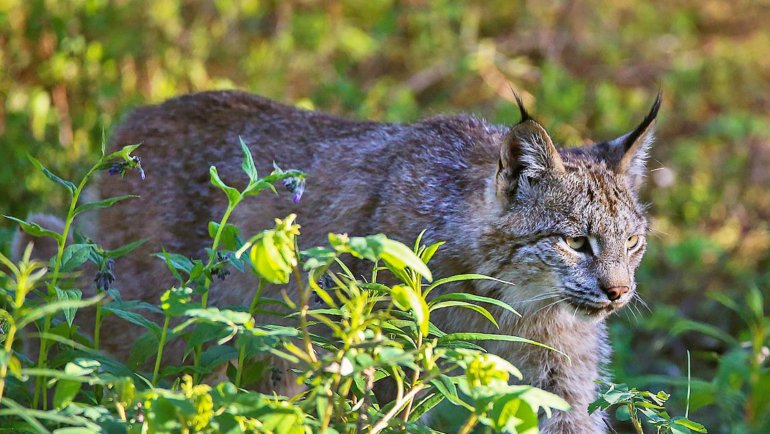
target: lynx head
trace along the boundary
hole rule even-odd
[[[544,128],[529,116],[518,98],[522,120],[510,129],[502,145],[497,171],[493,183],[494,197],[499,211],[482,239],[482,248],[488,259],[484,271],[516,283],[516,290],[503,290],[500,297],[521,309],[562,308],[582,317],[598,319],[627,304],[636,292],[634,273],[645,251],[648,225],[644,206],[638,201],[638,192],[644,177],[647,154],[653,138],[654,123],[660,104],[659,94],[647,117],[631,132],[611,141],[576,148],[557,150]]]

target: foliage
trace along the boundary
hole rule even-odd
[[[692,410],[695,418],[722,432],[768,432],[767,407],[767,318],[757,322],[722,303],[726,299],[747,306],[757,300],[746,288],[770,289],[770,191],[770,130],[767,121],[769,67],[765,54],[769,36],[762,25],[770,19],[765,3],[747,0],[683,0],[674,2],[574,1],[396,2],[392,0],[321,2],[218,1],[211,3],[168,1],[13,0],[0,2],[0,156],[0,210],[15,217],[45,208],[64,214],[72,202],[70,187],[52,184],[26,155],[38,155],[61,180],[73,180],[90,165],[111,125],[132,107],[192,91],[238,87],[290,103],[360,118],[405,122],[437,113],[472,112],[505,124],[517,120],[507,84],[519,90],[530,110],[566,145],[620,135],[640,117],[657,86],[663,87],[664,100],[645,198],[652,203],[653,236],[637,281],[651,311],[632,311],[611,321],[614,351],[613,374],[621,382],[644,389],[673,388],[672,406],[681,414],[686,380],[683,370],[687,349],[693,353]],[[102,282],[109,282],[109,254],[86,242],[64,253],[78,261],[85,252],[101,260]],[[111,300],[103,310],[145,324],[135,310],[146,311],[151,308]],[[169,255],[183,280],[206,265]],[[9,220],[0,229],[0,251],[6,252],[15,227]],[[230,256],[213,260],[224,272],[245,264]],[[236,238],[226,224],[220,237],[225,244]],[[760,298],[763,313],[767,311],[767,296]]]
[[[77,198],[94,172],[128,164],[141,171],[132,145],[112,154],[102,156],[76,187],[36,164],[53,181],[70,189],[73,199],[62,233],[52,232],[14,218],[28,234],[56,238],[59,247],[50,272],[31,257],[31,244],[18,266],[0,254],[0,260],[11,274],[2,284],[4,331],[0,356],[0,420],[7,429],[28,432],[212,432],[378,432],[427,431],[417,420],[444,399],[471,412],[460,432],[468,432],[479,423],[501,432],[529,432],[537,429],[538,413],[570,409],[564,399],[533,387],[509,384],[510,375],[522,379],[518,369],[471,342],[492,339],[541,345],[515,336],[466,333],[446,334],[430,322],[430,312],[452,306],[474,310],[494,322],[492,315],[478,303],[502,304],[496,300],[461,293],[426,299],[431,290],[448,282],[489,278],[477,275],[456,276],[434,281],[427,265],[441,243],[425,247],[418,238],[413,250],[382,235],[363,237],[329,234],[329,246],[297,251],[299,229],[293,214],[242,243],[236,228],[226,222],[232,210],[247,196],[272,187],[273,182],[304,177],[300,172],[278,170],[260,179],[245,145],[243,169],[250,181],[242,192],[224,184],[211,167],[211,182],[227,196],[230,204],[219,222],[211,222],[212,245],[206,262],[163,251],[157,255],[180,283],[163,294],[159,307],[143,306],[146,310],[163,312],[163,327],[142,316],[135,301],[123,300],[111,286],[109,262],[117,253],[104,251],[92,242],[68,244],[68,230],[77,210],[111,206],[118,200],[77,206]],[[119,315],[159,339],[153,372],[133,371],[99,351],[99,329],[105,314]],[[259,282],[251,305],[226,308],[206,306],[212,276],[226,277],[225,267],[254,272]],[[286,291],[283,304],[298,321],[296,328],[255,322],[259,308],[268,300],[261,297],[264,282],[286,284],[294,276],[293,298]],[[294,396],[266,395],[240,387],[264,381],[266,376],[291,374],[266,368],[279,358],[291,363],[304,389]],[[67,287],[59,277],[62,270],[73,272],[89,260],[98,265],[97,296],[81,301],[81,291]],[[171,340],[182,339],[194,355],[193,364],[161,367],[164,350]],[[38,328],[39,357],[36,363],[18,349],[17,332]],[[96,308],[94,339],[78,334],[77,311],[93,304]],[[374,262],[371,280],[358,280],[342,260],[347,256]],[[202,380],[223,367],[229,379],[212,386]],[[378,399],[373,390],[392,381],[396,396]],[[384,272],[393,275],[398,283],[390,286],[377,280]],[[311,309],[311,295],[320,299],[325,307]],[[46,290],[36,297],[27,296],[45,284]]]
[[[605,410],[613,406],[618,406],[616,416],[618,420],[630,420],[638,434],[644,434],[640,414],[644,416],[649,424],[655,428],[657,433],[688,434],[692,432],[704,433],[708,431],[703,426],[684,417],[671,417],[663,406],[670,396],[662,391],[654,394],[648,391],[640,391],[635,388],[630,388],[623,384],[612,384],[604,383],[598,399],[589,407],[590,414],[599,409]]]

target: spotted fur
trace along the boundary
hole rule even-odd
[[[210,92],[181,97],[136,110],[114,131],[113,145],[143,143],[139,149],[147,179],[106,177],[102,183],[102,195],[140,194],[143,198],[102,212],[94,239],[105,240],[108,248],[141,238],[151,239],[138,253],[117,262],[117,285],[127,297],[157,302],[160,292],[172,283],[162,262],[149,256],[163,245],[167,250],[200,257],[209,243],[205,224],[220,217],[226,205],[224,196],[208,184],[208,166],[215,165],[226,182],[237,185],[242,181],[239,136],[250,146],[261,175],[269,172],[272,162],[308,172],[306,196],[296,205],[287,197],[266,194],[242,204],[232,219],[248,235],[271,225],[273,217],[296,213],[302,228],[302,246],[322,245],[329,231],[361,235],[383,232],[409,243],[426,228],[425,242],[448,241],[431,263],[436,275],[483,273],[515,284],[508,285],[486,282],[457,285],[446,290],[472,292],[505,300],[523,314],[519,317],[498,311],[500,330],[494,329],[473,311],[437,311],[434,321],[445,331],[487,331],[522,336],[559,348],[571,358],[527,344],[493,343],[486,347],[521,367],[527,382],[562,395],[574,408],[541,422],[544,433],[593,433],[607,430],[600,414],[589,418],[585,406],[595,398],[595,383],[609,354],[604,318],[627,303],[636,290],[633,277],[645,247],[630,252],[625,248],[628,236],[645,234],[648,224],[637,195],[658,101],[645,122],[632,132],[613,141],[577,148],[557,150],[543,128],[523,111],[522,122],[512,127],[493,125],[472,116],[441,116],[406,125],[353,121],[285,106],[256,96],[235,92]],[[234,272],[224,283],[215,282],[209,299],[218,305],[243,304],[253,295],[254,280]],[[564,243],[564,237],[588,236],[599,251],[592,255],[573,251]],[[631,288],[621,299],[610,302],[602,288],[621,285]],[[114,342],[105,343],[108,350],[125,354],[126,328],[122,328]],[[279,297],[274,288],[265,288],[268,296]]]

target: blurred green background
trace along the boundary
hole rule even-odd
[[[634,306],[611,321],[615,351],[612,368],[617,382],[673,392],[674,412],[684,414],[686,397],[687,349],[692,352],[690,416],[718,432],[770,432],[770,376],[766,360],[770,321],[766,313],[770,273],[770,2],[745,0],[603,1],[487,1],[481,2],[397,0],[341,1],[272,1],[0,0],[0,212],[17,216],[33,211],[62,211],[63,191],[45,180],[25,158],[30,152],[65,178],[75,178],[93,158],[101,140],[131,107],[198,90],[241,88],[285,102],[364,119],[410,121],[440,113],[471,112],[501,123],[514,123],[519,115],[511,102],[509,84],[520,91],[527,106],[561,144],[573,145],[622,135],[642,118],[660,86],[665,97],[644,200],[650,201],[653,224],[649,251],[639,274],[640,292],[650,307]],[[0,246],[6,250],[12,227],[0,221]]]

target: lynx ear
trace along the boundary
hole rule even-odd
[[[511,128],[501,147],[500,156],[496,178],[498,198],[509,198],[515,192],[521,177],[536,179],[548,173],[564,173],[565,171],[562,160],[549,135],[541,125],[530,117],[518,95],[514,93],[521,113],[521,121]]]
[[[648,153],[654,139],[654,134],[656,119],[661,103],[662,94],[659,92],[649,112],[642,122],[631,132],[609,142],[607,152],[606,159],[615,172],[626,177],[628,186],[634,191],[638,191],[642,184],[645,175]]]

